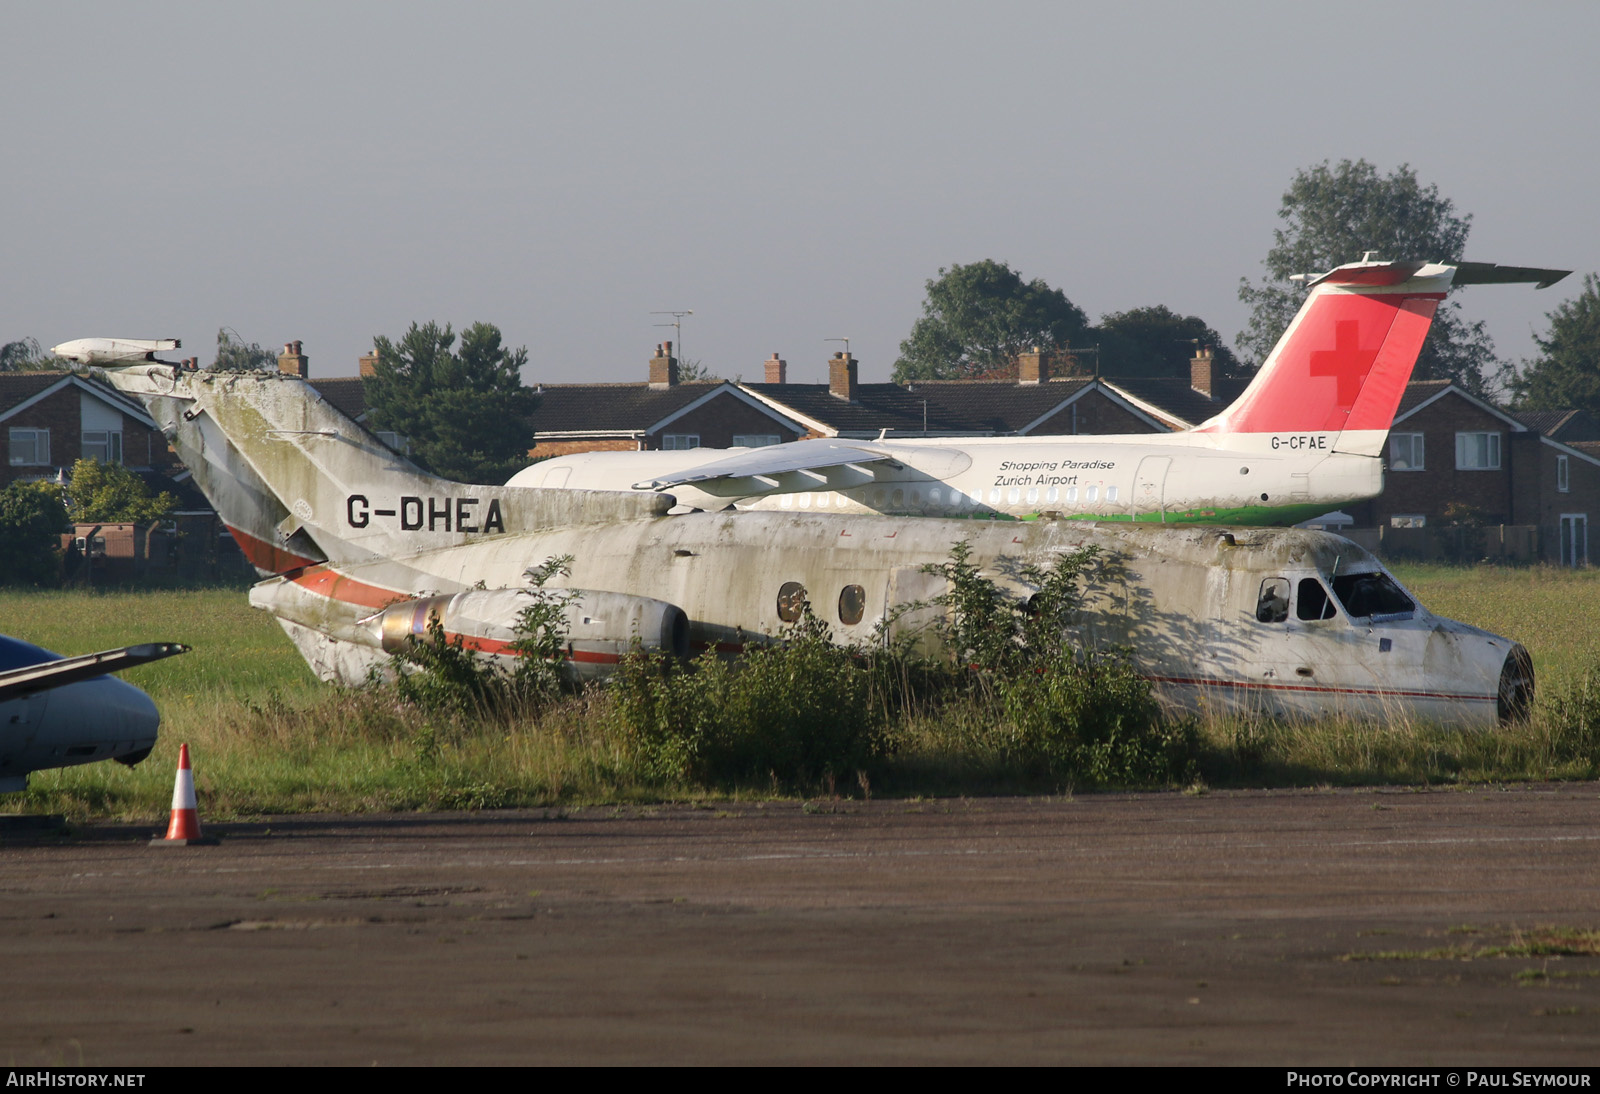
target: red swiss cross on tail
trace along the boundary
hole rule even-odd
[[[1342,266],[1324,275],[1306,278],[1312,288],[1301,309],[1245,391],[1227,410],[1196,428],[1199,433],[1340,433],[1335,449],[1377,457],[1426,337],[1437,305],[1453,285],[1530,280],[1543,287],[1564,277],[1566,272],[1471,263],[1449,264],[1365,261]]]

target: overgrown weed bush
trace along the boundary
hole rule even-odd
[[[800,619],[786,628],[772,644],[751,644],[737,661],[724,660],[710,651],[686,666],[664,655],[637,653],[625,659],[613,684],[611,715],[618,734],[632,746],[641,774],[650,779],[683,779],[709,784],[767,781],[802,787],[860,770],[883,752],[884,707],[875,694],[872,660],[833,643],[830,628],[806,607]]]
[[[930,608],[943,659],[929,663],[913,654],[919,635],[906,633],[889,642],[887,628],[867,647],[840,647],[809,607],[770,644],[751,644],[736,662],[705,655],[686,667],[659,656],[636,655],[623,666],[614,685],[613,715],[618,733],[631,744],[644,777],[685,779],[710,785],[767,781],[796,786],[823,784],[854,771],[865,772],[911,745],[982,755],[981,766],[1028,780],[1088,784],[1149,784],[1181,779],[1192,765],[1193,730],[1165,719],[1125,651],[1101,653],[1075,649],[1063,634],[1083,602],[1081,584],[1098,557],[1092,549],[1062,556],[1053,567],[1023,567],[1022,578],[1035,592],[1023,602],[979,571],[965,542],[954,545],[950,560],[923,568],[946,579],[947,591],[927,602],[900,606],[896,621]]]

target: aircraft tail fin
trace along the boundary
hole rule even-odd
[[[1567,272],[1476,263],[1449,264],[1363,260],[1305,279],[1312,291],[1245,391],[1225,411],[1197,427],[1196,432],[1229,433],[1337,434],[1334,450],[1378,457],[1439,304],[1454,284],[1533,282],[1542,288],[1559,280]]]
[[[320,561],[347,564],[407,556],[492,536],[547,528],[663,515],[675,502],[670,495],[534,489],[461,484],[423,472],[328,403],[307,382],[286,374],[189,371],[150,365],[106,372],[107,380],[122,391],[141,397],[171,437],[202,488],[259,569],[279,574]]]

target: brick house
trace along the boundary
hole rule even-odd
[[[1023,354],[1017,380],[920,381],[905,385],[858,382],[859,361],[846,351],[830,358],[828,384],[794,384],[786,382],[787,364],[775,354],[765,362],[765,382],[737,385],[767,405],[804,423],[807,436],[861,438],[889,436],[1036,436],[1164,432],[1188,427],[1218,411],[1224,405],[1181,379],[1128,381],[1092,377],[1070,370],[1054,376],[1049,354]]]
[[[94,458],[140,470],[171,471],[177,463],[164,436],[141,406],[104,383],[72,372],[45,371],[0,374],[0,423],[5,430],[4,482],[56,478],[66,473],[79,458]]]
[[[1510,553],[1561,565],[1588,564],[1587,518],[1600,510],[1600,443],[1576,439],[1597,431],[1591,418],[1573,411],[1515,415],[1473,396],[1448,381],[1412,381],[1403,396],[1387,442],[1385,488],[1379,497],[1348,507],[1358,527],[1376,529],[1386,539],[1392,529],[1402,534],[1451,526],[1525,529],[1527,544]],[[1574,438],[1569,444],[1544,430]]]

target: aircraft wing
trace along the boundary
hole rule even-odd
[[[760,448],[635,484],[634,489],[662,491],[676,485],[691,485],[717,496],[736,497],[797,490],[840,489],[872,481],[875,475],[866,466],[885,463],[900,466],[891,454],[862,444],[819,438]]]
[[[1540,289],[1547,288],[1569,275],[1572,271],[1496,265],[1492,263],[1459,262],[1453,280],[1453,285],[1519,283],[1532,282]]]
[[[176,643],[148,643],[77,656],[57,659],[0,672],[0,703],[29,693],[51,689],[127,668],[148,663],[188,651],[190,647]]]

